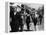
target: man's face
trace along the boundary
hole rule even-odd
[[[17,12],[20,12],[21,10],[21,8],[17,7]]]

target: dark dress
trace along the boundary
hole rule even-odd
[[[34,25],[35,27],[37,23],[37,18],[32,18]]]

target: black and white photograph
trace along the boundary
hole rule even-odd
[[[10,2],[9,5],[9,23],[8,28],[9,32],[22,32],[35,31],[44,31],[44,4],[31,3],[25,3],[19,2],[21,3],[17,2]]]

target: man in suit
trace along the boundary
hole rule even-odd
[[[29,11],[30,12],[27,8],[26,10],[27,16],[26,20],[27,30],[31,30],[29,28],[30,21],[30,17],[29,13],[30,15]]]
[[[22,25],[22,21],[21,14],[22,13],[18,12],[14,15],[14,9],[11,5],[10,7],[10,18],[12,18],[12,21],[10,23],[11,28],[11,32],[15,32],[19,31],[19,25]],[[22,28],[22,27],[21,26],[21,28]]]

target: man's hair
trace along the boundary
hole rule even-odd
[[[24,5],[23,4],[20,6],[24,8]]]

